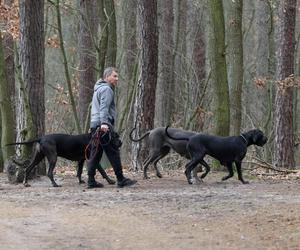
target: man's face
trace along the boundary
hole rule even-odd
[[[111,75],[107,76],[106,80],[105,78],[106,81],[114,86],[117,84],[118,80],[118,73],[114,71],[113,71]]]

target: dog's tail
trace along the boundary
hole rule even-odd
[[[184,140],[188,141],[190,139],[187,137],[175,137],[171,136],[168,132],[169,124],[167,127],[166,125],[165,131],[166,135],[170,138],[174,140]]]
[[[148,131],[139,138],[133,138],[132,133],[133,135],[133,131],[137,128],[135,126],[131,131],[129,135],[131,141],[138,142],[140,141],[150,134],[151,131]]]
[[[40,139],[34,139],[36,140],[31,140],[22,142],[18,142],[7,144],[4,146],[19,145],[28,145],[38,142],[40,142]]]

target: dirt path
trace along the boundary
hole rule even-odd
[[[57,181],[64,186],[60,188],[54,188],[50,186],[50,181],[45,177],[30,182],[32,186],[26,189],[21,185],[11,185],[7,183],[5,174],[0,175],[0,235],[1,249],[154,249],[257,249],[300,249],[300,181],[272,181],[252,180],[249,185],[242,185],[234,178],[225,182],[220,182],[221,174],[211,173],[202,185],[188,185],[182,173],[174,174],[170,177],[165,175],[163,179],[153,177],[149,180],[144,180],[139,176],[135,176],[139,182],[135,187],[120,189],[105,183],[105,188],[96,190],[88,190],[83,186],[78,185],[74,176],[59,176]]]

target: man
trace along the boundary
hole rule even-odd
[[[119,147],[121,146],[121,142],[118,138],[118,134],[113,130],[116,114],[116,110],[114,96],[114,89],[118,81],[118,76],[117,69],[112,67],[104,69],[103,80],[101,79],[97,81],[94,87],[94,92],[92,100],[91,117],[91,123],[90,125],[92,136],[90,144],[90,158],[87,163],[88,169],[88,188],[100,188],[104,186],[95,180],[96,168],[102,156],[104,150],[114,170],[117,180],[118,187],[122,187],[134,185],[137,181],[124,177],[121,163]]]

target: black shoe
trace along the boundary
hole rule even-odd
[[[132,180],[128,178],[124,178],[122,181],[118,181],[117,185],[120,189],[121,188],[128,186],[131,186],[137,183],[137,182],[136,180]]]
[[[89,182],[87,187],[88,189],[97,188],[102,188],[105,186],[103,184],[95,181],[96,182]]]

